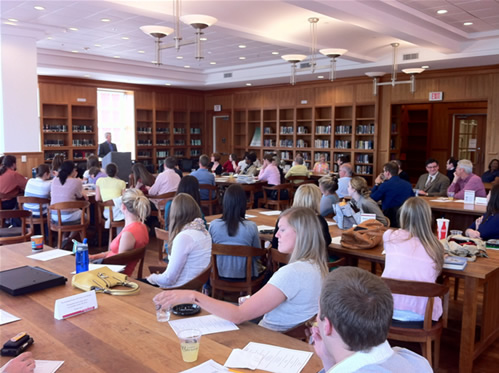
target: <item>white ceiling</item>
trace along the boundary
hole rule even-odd
[[[158,85],[171,84],[172,86],[204,90],[245,86],[248,82],[255,86],[289,82],[290,66],[279,55],[293,53],[309,54],[311,42],[308,17],[318,17],[318,48],[345,48],[349,51],[337,61],[338,77],[362,76],[367,71],[391,72],[392,50],[389,43],[400,42],[398,57],[399,69],[427,65],[432,69],[499,64],[499,0],[244,0],[182,0],[182,14],[206,14],[217,18],[218,22],[205,30],[206,41],[202,42],[205,59],[196,62],[194,45],[183,46],[178,52],[173,48],[161,51],[162,66],[156,67],[150,62],[156,59],[154,40],[138,28],[143,25],[160,25],[173,27],[173,0],[161,1],[9,1],[1,0],[1,34],[28,35],[37,39],[39,74]],[[316,80],[320,76],[328,77],[327,68],[313,73],[300,71],[296,81]],[[184,40],[194,38],[194,29],[184,24],[181,30]],[[403,62],[402,54],[419,53],[419,59]],[[328,60],[322,59],[317,65],[328,65]],[[163,43],[170,44],[173,39],[170,35]],[[439,9],[448,10],[446,14],[436,14]],[[33,6],[43,6],[45,10],[36,10]],[[232,78],[224,78],[225,73],[232,73]],[[108,18],[111,22],[102,22],[102,18]],[[465,27],[464,22],[474,23]]]

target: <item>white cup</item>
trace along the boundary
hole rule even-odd
[[[450,220],[448,219],[441,218],[437,219],[437,233],[438,239],[445,239],[447,236],[449,230],[449,226]]]

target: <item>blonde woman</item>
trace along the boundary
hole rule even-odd
[[[300,186],[297,190],[294,197],[293,203],[293,207],[304,207],[309,208],[315,212],[319,221],[326,247],[331,243],[331,237],[329,232],[329,228],[327,222],[324,217],[320,213],[320,204],[322,195],[318,185],[307,183]],[[277,248],[279,243],[276,235],[278,231],[279,220],[278,220],[274,231],[274,235],[272,239],[272,247]]]
[[[209,233],[206,229],[199,206],[192,196],[184,193],[179,193],[174,199],[171,205],[169,213],[169,238],[168,247],[171,248],[168,265],[165,271],[161,274],[152,274],[147,277],[147,281],[152,284],[164,288],[178,287],[188,282],[200,274],[209,265],[211,258],[212,239]]]
[[[325,245],[319,226],[316,214],[308,208],[294,207],[281,213],[277,235],[279,240],[279,251],[291,255],[289,264],[280,268],[263,288],[253,295],[240,306],[214,299],[208,296],[195,291],[183,290],[164,291],[154,298],[154,302],[161,305],[165,308],[184,303],[195,303],[208,312],[238,324],[264,315],[259,325],[275,331],[286,331],[309,319],[318,312],[318,302],[322,280],[328,272]]]
[[[403,204],[400,210],[400,229],[386,231],[383,236],[384,248],[386,254],[385,267],[382,277],[404,280],[427,282],[433,283],[441,271],[444,258],[444,248],[432,231],[432,214],[429,204],[421,198],[412,197]],[[427,298],[399,295],[393,295],[394,301],[394,314],[393,318],[402,321],[420,321],[424,319]],[[442,314],[442,304],[440,298],[435,298],[432,319],[437,321]]]
[[[388,221],[381,210],[379,206],[375,201],[370,198],[370,190],[365,179],[361,177],[357,176],[351,179],[348,186],[348,193],[352,198],[352,200],[355,205],[360,211],[360,213],[369,214],[376,214],[376,220],[382,223],[383,225],[388,226]],[[360,214],[356,215],[353,216],[357,220],[357,224],[360,223]]]
[[[325,154],[321,154],[318,162],[315,163],[313,169],[313,173],[326,174],[330,173],[329,172],[329,165],[326,161],[326,156]]]
[[[148,198],[138,189],[127,189],[122,196],[122,201],[121,210],[125,217],[125,226],[115,239],[111,243],[108,251],[90,256],[89,259],[93,261],[116,255],[131,250],[140,248],[146,246],[149,241],[149,237],[148,230],[144,222],[150,213],[150,204]],[[124,273],[131,277],[138,260],[127,264]]]

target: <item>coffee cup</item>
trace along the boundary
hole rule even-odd
[[[43,236],[41,235],[36,235],[31,237],[31,245],[32,251],[39,251],[43,250]]]

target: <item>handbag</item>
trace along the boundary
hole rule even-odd
[[[466,237],[461,235],[449,235],[447,238],[440,240],[444,247],[446,254],[453,256],[466,257],[468,261],[475,261],[477,257],[488,257],[486,252],[486,248],[484,243],[481,239],[475,238]]]
[[[351,203],[340,202],[332,205],[335,212],[334,219],[338,225],[338,229],[348,229],[352,227],[360,221],[360,211],[355,212]]]
[[[370,219],[361,223],[357,226],[349,229],[342,234],[341,241],[341,246],[351,249],[370,249],[376,247],[381,243],[383,234],[387,229],[382,223],[374,219]]]
[[[107,294],[116,295],[129,295],[137,293],[139,290],[139,285],[133,282],[127,281],[127,275],[115,272],[106,267],[96,269],[76,274],[72,279],[72,286],[84,291],[89,291],[93,290]],[[123,286],[129,289],[112,289],[116,286]]]

